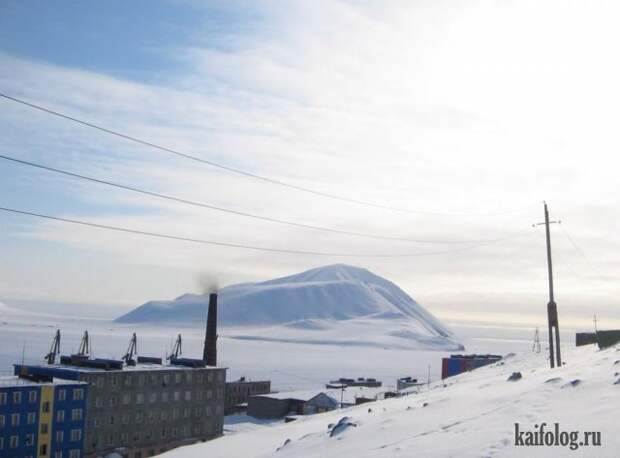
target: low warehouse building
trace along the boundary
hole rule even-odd
[[[334,395],[325,392],[307,391],[274,393],[264,395],[250,396],[248,403],[248,415],[258,418],[280,418],[290,414],[305,415],[309,415],[333,410],[339,407],[340,403]]]
[[[250,396],[269,394],[271,390],[271,381],[248,381],[242,376],[238,381],[226,382],[226,402],[225,411],[226,415],[245,410]]]

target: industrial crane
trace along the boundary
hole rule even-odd
[[[51,346],[50,351],[45,357],[49,365],[55,364],[56,357],[60,352],[60,340],[61,336],[59,328],[56,333]]]

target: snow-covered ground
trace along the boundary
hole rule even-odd
[[[620,347],[600,351],[594,346],[576,348],[564,345],[564,368],[550,369],[544,353],[526,352],[506,358],[503,362],[438,382],[420,394],[377,402],[302,418],[294,422],[270,427],[255,427],[208,442],[173,450],[164,456],[171,458],[210,457],[337,457],[341,458],[412,457],[475,457],[558,456],[619,457],[620,437],[617,432],[617,412],[620,393]],[[600,432],[601,446],[581,446],[575,451],[566,446],[515,446],[515,422],[522,432],[534,431],[542,422],[546,423],[544,431],[554,432],[554,423],[559,423],[559,432],[579,432],[574,442],[577,446],[583,441],[585,432]],[[514,372],[521,372],[522,378],[516,381],[506,380]]]

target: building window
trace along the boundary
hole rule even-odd
[[[186,408],[188,407],[184,408],[184,415],[183,413],[184,418],[189,418],[191,414],[190,408]]]
[[[126,375],[125,378],[124,382],[125,386],[131,386],[132,382],[132,376],[130,375]]]
[[[113,376],[109,379],[111,380],[111,384],[116,387],[118,380],[117,376]]]
[[[0,450],[3,450],[4,448],[4,438],[2,437],[0,437]]]
[[[58,400],[61,401],[65,401],[66,399],[66,389],[59,389],[58,392]]]
[[[133,436],[134,443],[135,442],[139,442],[140,440],[140,432],[135,432]]]
[[[49,429],[49,427],[48,423],[41,423],[41,425],[40,430],[41,434],[47,434]]]
[[[156,402],[157,398],[157,394],[153,392],[154,393],[150,393],[149,398],[150,403],[152,403]]]
[[[164,391],[162,394],[162,402],[168,402],[169,395],[167,391]]]
[[[4,415],[0,415],[0,428],[4,428],[5,424],[5,417]]]
[[[180,372],[176,372],[178,373],[175,373],[175,382],[176,384],[180,384],[182,379],[182,374]]]
[[[69,458],[80,458],[81,451],[78,449],[71,449],[69,453]]]
[[[118,404],[118,396],[114,395],[113,394],[110,398],[110,406],[114,407],[115,406]]]
[[[103,388],[104,384],[104,377],[100,377],[97,379],[97,383],[96,383],[99,388]]]
[[[163,381],[164,385],[168,385],[170,381],[170,375],[168,374],[164,374],[163,379]]]
[[[58,410],[56,414],[56,421],[59,422],[64,422],[65,416],[65,411],[63,410]]]
[[[112,425],[115,423],[115,418],[112,414],[109,418],[109,424]]]
[[[14,426],[19,426],[20,422],[20,414],[16,413],[15,414],[11,414],[11,425]]]
[[[30,424],[34,424],[36,421],[36,413],[32,412],[31,412],[27,414],[27,423]]]
[[[72,429],[70,432],[70,440],[73,442],[81,440],[82,430],[80,429]]]
[[[50,411],[50,405],[49,401],[46,401],[42,403],[42,409],[41,409],[43,413],[49,413]]]
[[[136,423],[142,423],[143,421],[143,412],[137,412],[136,415]]]
[[[32,391],[29,392],[29,402],[32,403],[36,402],[37,400],[37,391],[32,390]]]
[[[21,403],[22,398],[21,396],[21,392],[17,391],[14,391],[13,394],[13,403]]]
[[[82,388],[78,388],[80,389],[73,389],[73,400],[83,400],[84,398],[84,389]]]
[[[131,394],[129,393],[124,393],[122,399],[123,406],[124,405],[126,405],[130,404],[131,398]]]
[[[101,425],[101,421],[100,418],[96,417],[93,420],[93,427],[99,427]]]
[[[129,438],[128,433],[124,432],[125,433],[121,433],[121,444],[127,444],[129,442]]]
[[[99,396],[95,398],[95,407],[99,408],[103,407],[103,401],[101,397]]]
[[[62,451],[56,451],[54,454],[54,458],[63,458],[62,455]]]
[[[144,397],[143,393],[137,393],[136,396],[136,403],[139,404],[143,404],[144,402]]]
[[[172,428],[171,433],[171,437],[174,438],[178,437],[178,428],[174,427],[176,428]]]
[[[206,396],[208,400],[212,399],[213,395],[213,394],[212,390],[207,390],[207,396]]]
[[[64,439],[64,432],[61,430],[56,432],[56,442],[58,443],[62,443]]]
[[[25,445],[26,447],[30,447],[34,445],[34,434],[27,434],[26,437]]]
[[[213,372],[211,371],[209,371],[207,375],[208,382],[212,382],[213,380]]]
[[[180,399],[180,393],[179,391],[175,391],[174,394],[174,401],[179,401]]]
[[[192,381],[192,374],[191,372],[187,372],[186,375],[186,383],[191,383]]]
[[[19,437],[17,436],[11,436],[10,439],[10,447],[13,448],[17,448],[19,444]]]
[[[7,393],[0,393],[0,405],[3,405],[7,404]]]
[[[192,396],[191,395],[191,391],[185,391],[185,401],[191,401]]]
[[[162,428],[161,433],[161,439],[166,438],[167,434],[167,432],[166,428]]]
[[[125,425],[129,424],[129,415],[127,414],[123,414],[122,417],[121,421],[123,425]]]
[[[47,444],[41,444],[39,448],[39,455],[42,456],[47,456]]]
[[[74,421],[78,421],[82,420],[83,416],[83,410],[81,409],[72,409],[71,414],[71,420]]]
[[[145,376],[141,374],[138,378],[138,384],[139,386],[143,386],[145,382]]]

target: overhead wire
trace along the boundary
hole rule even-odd
[[[470,250],[485,245],[489,243],[482,243],[454,249],[439,251],[428,251],[411,253],[391,254],[325,252],[306,250],[271,248],[245,244],[217,241],[194,238],[161,233],[91,222],[39,213],[6,207],[0,207],[0,211],[67,223],[111,231],[127,233],[163,239],[167,239],[199,244],[227,247],[274,253],[281,253],[301,255],[326,256],[349,258],[402,258],[428,256],[460,252]],[[526,234],[519,234],[512,238],[520,237]]]
[[[404,208],[382,204],[326,192],[280,180],[206,159],[149,141],[138,138],[70,115],[0,92],[0,97],[4,99],[78,124],[114,136],[177,156],[239,175],[251,178],[275,185],[281,186],[322,197],[368,207],[397,212],[413,214],[421,214],[442,216],[483,217],[501,216],[516,213],[524,209],[492,213],[466,213],[433,211]]]
[[[199,202],[179,197],[142,189],[135,186],[126,185],[77,173],[14,157],[0,154],[0,159],[79,179],[109,186],[145,195],[188,205],[260,220],[264,221],[307,229],[366,238],[425,244],[461,244],[484,243],[493,243],[505,240],[511,237],[483,240],[457,240],[435,239],[422,239],[380,235],[339,229],[296,222],[251,213],[218,206],[209,203]]]

